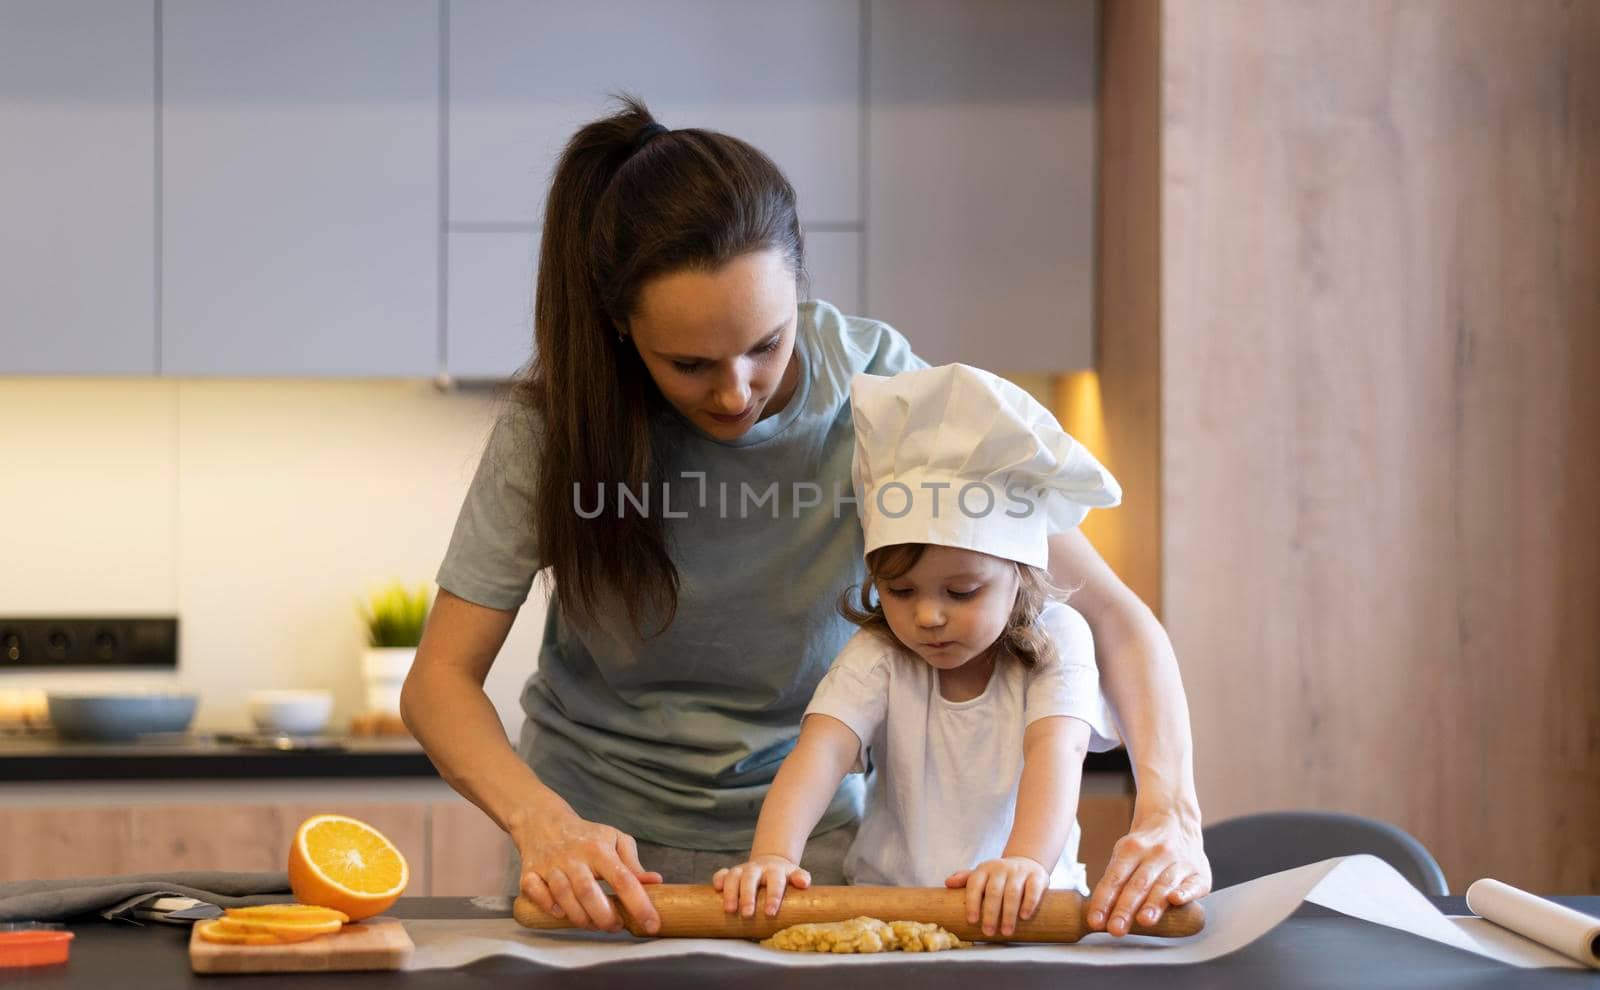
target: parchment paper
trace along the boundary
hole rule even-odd
[[[1407,932],[1515,966],[1577,968],[1577,964],[1558,953],[1477,918],[1447,918],[1384,861],[1365,855],[1328,860],[1216,891],[1202,900],[1207,913],[1206,930],[1185,940],[1130,936],[1119,940],[1100,932],[1071,945],[1009,945],[993,943],[937,954],[942,963],[1050,962],[1066,965],[1192,964],[1224,956],[1259,938],[1308,901],[1351,916]],[[826,955],[772,951],[752,942],[718,939],[642,939],[623,934],[530,931],[510,919],[405,921],[416,947],[408,969],[456,968],[493,955],[511,955],[553,967],[574,968],[637,959],[694,954],[712,954],[780,966],[891,965],[929,961],[924,954]]]
[[[1600,920],[1487,877],[1476,881],[1469,888],[1466,895],[1469,908],[1484,919],[1555,950],[1589,967],[1600,969]]]

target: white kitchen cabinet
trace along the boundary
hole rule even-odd
[[[747,140],[773,157],[797,188],[802,217],[808,221],[858,224],[861,219],[861,0],[618,0],[452,0],[449,4],[449,219],[452,224],[541,223],[544,192],[559,151],[576,128],[606,111],[608,93],[627,91],[642,97],[666,126],[715,128]]]
[[[497,0],[451,0],[449,7],[449,225],[451,240],[447,368],[463,378],[520,366],[529,354],[532,273],[545,193],[558,153],[575,128],[604,111],[607,91],[635,91],[669,126],[708,126],[740,136],[769,152],[795,183],[806,225],[813,295],[895,325],[930,362],[960,360],[1008,371],[1067,371],[1092,365],[1096,39],[1095,0],[886,0],[729,3],[715,0],[563,0],[538,5]]]
[[[163,15],[162,183],[163,275],[162,372],[184,375],[433,376],[439,367],[441,211],[440,6],[433,0],[275,0],[164,0]]]
[[[153,0],[12,0],[0,6],[0,217],[0,374],[150,374],[156,370],[157,341],[155,323],[156,15]]]
[[[808,231],[805,236],[807,272],[809,276],[809,297],[828,301],[847,315],[862,315],[861,281],[862,234],[853,232],[827,231]]]
[[[525,364],[531,351],[533,282],[543,198],[561,144],[620,90],[642,95],[668,125],[717,127],[766,149],[796,184],[808,240],[812,295],[897,326],[929,361],[967,360],[1005,371],[1064,371],[1092,364],[1096,39],[1094,0],[383,0],[253,2],[154,0],[15,0],[0,8],[0,135],[0,198],[8,222],[0,227],[0,373],[304,376],[503,378]]]
[[[448,235],[448,309],[445,366],[450,376],[461,379],[501,379],[513,376],[532,356],[534,283],[538,257],[538,231],[529,230],[475,232],[453,232]]]
[[[919,354],[931,362],[963,361],[1005,371],[1064,371],[1092,366],[1095,187],[1096,11],[1094,0],[870,0],[865,304],[870,314],[902,330]]]
[[[848,310],[858,302],[862,172],[862,9],[859,0],[565,0],[531,3],[503,0],[452,0],[449,4],[449,242],[446,371],[460,378],[499,377],[524,365],[531,353],[533,280],[545,194],[561,148],[579,126],[609,110],[608,93],[636,93],[668,127],[708,127],[738,136],[769,153],[795,185],[803,221],[826,228],[810,237],[815,286]]]

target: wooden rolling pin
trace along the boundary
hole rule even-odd
[[[984,936],[981,926],[966,922],[966,892],[960,889],[857,886],[817,886],[805,890],[787,889],[778,916],[769,918],[759,906],[754,918],[724,912],[722,894],[709,885],[654,884],[643,887],[661,918],[659,937],[763,939],[794,924],[841,921],[864,915],[886,921],[904,920],[935,923],[967,941],[1049,942],[1072,943],[1091,932],[1083,916],[1087,899],[1073,890],[1046,891],[1032,919],[1019,920],[1012,936]],[[1204,908],[1194,903],[1168,909],[1161,920],[1153,926],[1134,924],[1130,933],[1163,937],[1183,937],[1198,933],[1204,926]],[[568,920],[552,917],[520,895],[512,907],[516,922],[530,929],[568,929],[574,927]],[[610,899],[630,934],[648,936],[613,894]]]

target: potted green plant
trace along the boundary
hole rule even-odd
[[[425,584],[412,587],[395,581],[373,592],[363,605],[361,611],[367,632],[368,646],[363,656],[362,667],[366,685],[368,710],[384,714],[398,714],[401,687],[414,659],[431,604],[430,588]]]

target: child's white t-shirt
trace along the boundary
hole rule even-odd
[[[1074,716],[1091,726],[1090,750],[1102,751],[1119,745],[1119,735],[1099,686],[1091,633],[1085,620],[1070,606],[1050,601],[1038,620],[1053,637],[1059,658],[1030,668],[1016,661],[998,663],[982,695],[957,703],[942,698],[936,670],[884,632],[861,630],[848,641],[817,688],[805,715],[827,714],[851,728],[863,745],[852,772],[865,772],[870,749],[872,769],[864,818],[843,866],[848,880],[860,884],[943,887],[946,876],[1002,854],[1012,828],[1023,761],[1024,730],[1036,718]],[[1077,861],[1080,830],[1075,820],[1061,857],[1051,873],[1051,886],[1088,891],[1083,865]]]

